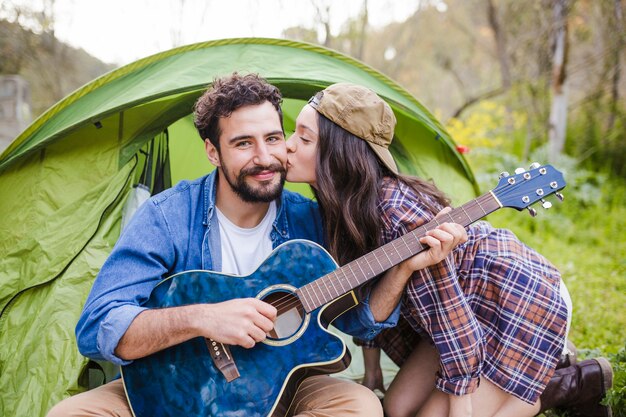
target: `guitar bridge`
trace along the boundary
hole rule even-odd
[[[227,345],[214,341],[214,340],[205,338],[205,340],[215,367],[223,374],[228,383],[240,377],[239,371]]]

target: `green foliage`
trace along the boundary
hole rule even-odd
[[[623,307],[626,303],[626,242],[620,235],[620,230],[626,230],[626,185],[618,179],[579,168],[572,158],[563,157],[552,165],[562,171],[568,184],[563,193],[567,199],[561,204],[556,202],[551,210],[538,209],[539,214],[536,218],[510,210],[501,210],[491,215],[489,219],[496,226],[511,229],[526,243],[543,254],[559,268],[572,296],[574,307],[574,315],[570,337],[578,347],[590,349],[597,348],[604,354],[616,352],[626,340],[626,314]],[[472,166],[484,168],[475,174],[483,190],[493,188],[497,180],[497,173],[504,170],[511,172],[518,166],[527,167],[529,163],[521,163],[514,155],[481,148],[468,158]],[[539,149],[531,159],[544,163],[543,149]]]
[[[603,403],[609,405],[613,411],[613,417],[626,417],[626,344],[618,353],[610,356],[610,358],[614,373],[613,387],[609,392]]]
[[[615,417],[626,417],[626,288],[626,240],[622,235],[626,227],[626,184],[622,177],[614,175],[615,171],[608,165],[603,171],[588,169],[598,165],[563,155],[551,163],[564,174],[567,185],[563,192],[566,201],[558,204],[553,197],[554,207],[547,211],[538,206],[539,215],[533,218],[524,212],[520,213],[513,210],[501,210],[489,216],[489,221],[496,226],[511,229],[523,241],[540,252],[558,267],[572,297],[574,309],[569,337],[579,349],[579,358],[608,357],[614,368],[614,384],[605,401],[611,405]],[[490,131],[486,129],[483,137],[494,137],[496,141],[483,141],[466,156],[483,191],[493,188],[497,183],[498,174],[503,171],[513,172],[517,167],[527,168],[532,162],[547,163],[547,147],[540,147],[531,152],[527,161],[519,157],[520,142],[526,140],[515,131],[507,142],[497,139],[498,130]],[[461,138],[467,132],[479,132],[471,126],[472,117],[452,127]],[[491,118],[480,116],[484,124],[498,120],[497,111]],[[550,411],[552,417],[567,417]]]
[[[455,140],[459,144],[467,146],[471,149],[477,148],[498,149],[502,149],[502,147],[509,149],[515,142],[512,138],[511,132],[518,131],[527,123],[527,119],[526,115],[520,112],[507,112],[504,106],[495,101],[482,101],[473,108],[465,119],[453,118],[447,122],[447,129],[450,134]]]
[[[582,164],[587,167],[594,167],[602,169],[622,178],[626,177],[626,127],[626,108],[621,103],[613,103],[606,99],[594,98],[580,107],[575,113],[580,116],[572,118],[568,128],[567,151],[574,155],[579,155]]]

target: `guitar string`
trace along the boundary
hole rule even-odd
[[[300,300],[295,295],[290,293],[283,297],[278,299],[272,303],[278,310],[283,309],[287,309],[283,311],[287,311],[301,304]],[[466,208],[470,210],[480,207],[484,211],[480,202],[481,197],[491,197],[488,193],[469,202],[462,206],[455,208],[459,210],[463,208],[464,212]],[[326,281],[333,275],[337,275],[338,281],[342,281],[340,277],[335,272],[339,270],[335,270],[306,285],[310,285],[319,281],[322,281],[327,288]],[[403,238],[410,235],[414,235],[416,231],[419,232],[418,228],[400,237],[392,242],[397,242],[401,240],[406,244],[405,240]],[[330,300],[327,300],[324,294],[324,292],[321,288],[320,284],[317,284],[321,291],[317,291],[316,293],[321,294],[325,301],[323,304],[333,299],[335,297],[331,297]],[[452,216],[452,212],[445,215],[449,218],[447,219],[441,218],[437,221],[445,220],[455,222],[455,220]],[[376,251],[373,251],[357,259],[366,258],[370,255]],[[406,251],[402,250],[403,254],[409,253],[409,258],[412,251]],[[424,232],[429,229],[423,226],[427,226],[430,222],[425,225],[419,226],[425,228]],[[360,282],[355,286],[351,286],[352,289],[361,284]],[[346,293],[345,291],[343,294],[339,293],[338,292],[337,297]],[[331,281],[330,284],[334,287],[334,282]],[[392,246],[395,250],[398,251],[393,244]],[[466,215],[470,221],[472,221],[470,217]],[[383,252],[388,258],[387,252]],[[328,295],[332,296],[329,290]],[[419,238],[420,238],[424,235],[420,235]],[[352,275],[356,276],[353,272]],[[350,264],[346,264],[345,267]],[[350,282],[347,283],[350,285]],[[483,217],[484,215],[480,216]]]
[[[487,215],[480,201],[485,199],[485,203],[492,201],[492,197],[490,193],[486,193],[469,202],[454,209],[451,213],[446,214],[448,221],[457,222],[452,216],[454,214],[459,213],[459,210],[466,211],[466,209],[470,211],[476,208],[480,208],[485,213],[473,221],[470,216],[465,213],[468,220],[472,223]],[[317,282],[318,287],[321,290],[316,292],[313,290],[316,295],[320,294],[324,300],[323,304],[324,304],[348,292],[339,293],[333,297],[329,290],[328,295],[332,297],[328,300],[323,291],[320,286],[319,281],[322,281],[327,288],[326,281],[330,279],[333,275],[336,276],[338,282],[343,286],[342,280],[336,272],[342,269],[347,280],[347,285],[353,285],[343,269],[347,264],[338,269],[329,273],[306,285],[310,285]],[[279,310],[287,311],[302,304],[301,300],[297,296],[297,294],[290,293],[278,299],[272,304]],[[498,186],[492,190],[493,193],[498,192],[502,199],[515,192],[517,187],[506,187],[502,190],[498,190]],[[418,232],[420,228],[424,228],[423,233],[431,229],[426,228],[434,219],[427,223],[389,243],[393,243],[402,240],[406,244],[404,240],[405,236],[414,235]],[[366,261],[369,255],[373,254],[376,250],[358,258],[354,261],[362,260]],[[439,224],[439,221],[447,219],[441,218],[434,223]],[[351,287],[352,290],[362,283],[359,282],[357,285]],[[335,283],[331,281],[330,284],[335,289]],[[396,251],[399,249],[392,245],[391,245]],[[418,239],[424,236],[422,233],[417,239]],[[545,195],[546,196],[557,190],[555,190]],[[383,252],[387,257],[387,252]],[[408,252],[403,251],[403,255]],[[410,256],[410,251],[408,251]]]
[[[277,310],[284,309],[283,311],[287,311],[302,304],[299,298],[298,298],[293,294],[287,294],[287,295],[276,300],[273,304],[277,309]],[[478,207],[485,213],[484,209],[480,201],[482,199],[486,199],[483,197],[490,197],[490,199],[485,202],[491,201],[491,195],[487,193],[463,205],[456,208],[455,210],[461,210],[465,211],[465,209],[472,210]],[[318,282],[322,280],[327,288],[326,282],[332,275],[336,275],[340,282],[341,278],[337,275],[336,270],[306,285],[317,283],[318,287],[322,291],[317,291],[315,295],[320,294],[324,299],[324,304],[333,299],[332,294],[327,294],[331,296],[330,300],[327,300],[321,286]],[[446,214],[448,219],[441,218],[435,223],[439,225],[439,221],[444,220],[455,222],[455,219],[451,216],[459,212],[457,211]],[[416,232],[420,232],[418,228],[391,242],[397,242],[401,240],[406,244],[403,238],[407,236],[416,234]],[[363,258],[365,259],[376,251],[373,251],[356,260]],[[420,227],[426,230],[430,230],[426,227],[430,222]],[[401,251],[405,254],[408,252],[410,258],[412,251]],[[470,222],[473,222],[470,216],[466,215],[466,216]],[[358,283],[357,285],[351,288],[354,288],[362,283]],[[334,282],[329,283],[334,287]],[[392,247],[398,251],[393,244]],[[484,214],[479,217],[480,218],[484,217]],[[387,252],[383,252],[387,257]],[[337,294],[337,297],[341,295],[343,294]],[[418,237],[421,238],[423,234]]]
[[[301,304],[299,299],[292,294],[289,294],[279,299],[274,303],[276,308],[279,309],[284,308],[291,309],[295,307],[297,308],[298,304]],[[321,290],[316,292],[316,296],[320,293],[324,299],[324,303],[323,304],[329,301],[326,298],[323,290],[319,281],[322,281],[328,289],[328,286],[325,281],[326,281],[333,275],[337,275],[340,281],[342,281],[334,271],[306,285],[317,283],[318,287]],[[483,207],[479,200],[482,197],[480,197],[469,202],[464,205],[457,208],[458,209],[462,208],[464,212],[466,208],[470,210],[480,207],[483,212],[485,212]],[[416,229],[413,231],[406,234],[394,241],[395,242],[402,240],[406,244],[404,237],[420,231]],[[452,217],[452,213],[447,214],[448,219],[442,218],[438,220],[445,220],[454,221],[456,220]],[[368,254],[364,255],[362,258],[366,259],[368,255],[370,255],[375,251],[373,251]],[[471,223],[472,221],[471,217],[466,215]],[[396,248],[393,244],[392,246],[397,252],[399,248]],[[409,257],[413,251],[408,251]],[[334,282],[329,283],[334,287]],[[387,252],[383,252],[388,258]],[[407,251],[401,251],[406,255]],[[352,270],[352,275],[356,276],[353,271]],[[338,293],[337,296],[343,295]],[[334,297],[329,298],[332,300]],[[485,198],[485,195],[481,196]],[[480,216],[481,218],[484,214]],[[329,293],[328,295],[333,295]]]

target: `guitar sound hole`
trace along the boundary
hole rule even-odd
[[[274,306],[277,310],[277,318],[274,324],[274,329],[267,334],[269,339],[279,340],[288,338],[295,334],[301,328],[306,314],[302,305],[298,298],[292,293],[280,290],[269,293],[262,300]]]

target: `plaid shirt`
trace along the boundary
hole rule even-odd
[[[507,392],[529,403],[536,402],[553,372],[564,345],[567,316],[567,309],[560,295],[560,276],[557,270],[542,256],[519,241],[511,231],[494,228],[486,222],[477,222],[468,228],[468,241],[458,247],[441,263],[416,272],[408,283],[401,304],[401,319],[397,328],[384,330],[369,346],[379,346],[400,366],[421,337],[430,338],[440,354],[440,368],[435,385],[442,391],[450,394],[461,395],[473,392],[478,386],[479,377],[485,377]],[[403,183],[387,180],[383,184],[379,206],[383,222],[383,243],[393,240],[433,218],[433,214],[419,201],[430,197],[418,194]]]

